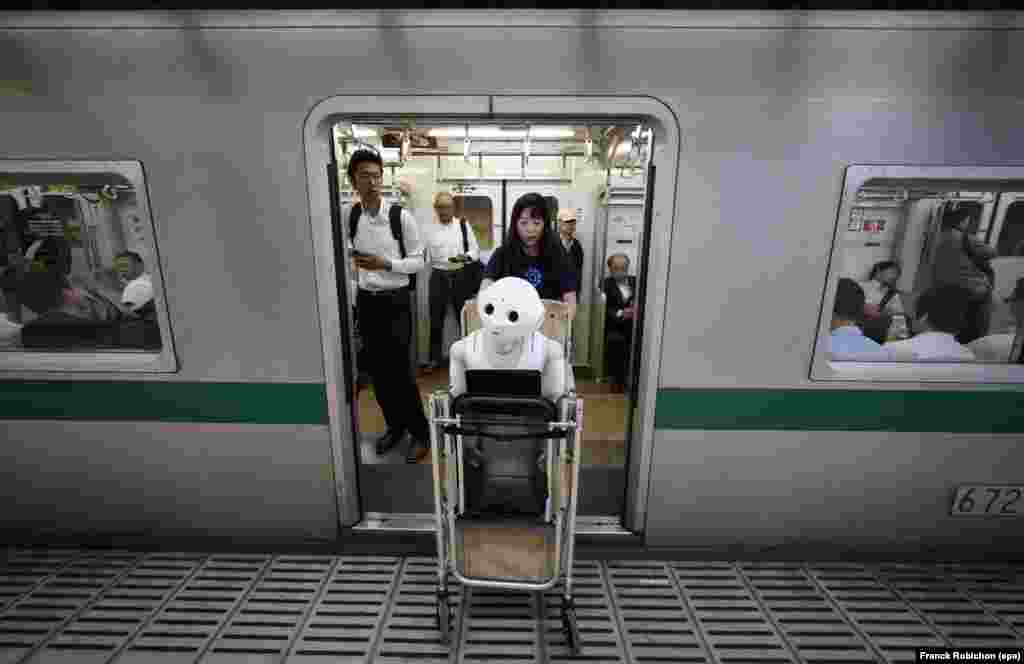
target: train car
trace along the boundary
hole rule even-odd
[[[450,192],[486,258],[507,239],[512,203],[524,193],[539,192],[556,208],[574,210],[584,258],[571,356],[585,408],[580,534],[692,551],[928,555],[959,559],[1020,555],[1024,506],[1024,375],[1015,302],[1024,224],[1024,125],[1016,64],[1024,60],[1024,14],[765,12],[263,12],[13,13],[0,17],[0,230],[4,242],[0,366],[0,527],[14,539],[57,535],[222,536],[238,541],[341,541],[357,532],[428,532],[431,527],[430,466],[373,450],[383,425],[372,385],[363,385],[346,214],[354,195],[344,169],[354,150],[369,144],[383,156],[385,197],[404,203],[426,238],[435,220],[433,194]],[[982,334],[1005,352],[994,360],[906,357],[881,361],[837,360],[830,351],[838,284],[847,277],[868,289],[872,264],[895,259],[908,336],[958,333],[935,327],[947,302],[918,306],[937,281],[940,244],[988,276]],[[608,257],[628,256],[635,315],[623,386],[610,388]],[[409,358],[423,396],[447,381],[444,369],[427,373],[430,294],[426,268],[417,282],[415,340]],[[967,227],[948,232],[945,215],[971,208]],[[443,344],[459,332],[452,315]]]

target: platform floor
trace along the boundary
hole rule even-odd
[[[441,645],[434,621],[435,560],[431,557],[224,554],[12,548],[0,551],[0,662],[151,663],[206,662],[552,662],[568,661],[559,619],[560,594],[503,593],[478,589],[456,594],[455,631],[451,648]],[[761,563],[577,560],[574,571],[584,662],[826,663],[913,662],[915,646],[1024,647],[1024,565]]]

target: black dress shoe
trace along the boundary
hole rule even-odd
[[[415,438],[411,438],[405,460],[407,464],[417,464],[430,453],[430,447],[429,443],[423,441]]]
[[[388,452],[400,442],[404,436],[404,432],[397,432],[389,430],[375,442],[375,449],[378,456],[382,456]]]

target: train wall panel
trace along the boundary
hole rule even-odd
[[[954,491],[959,484],[1019,484],[1024,457],[1019,434],[973,434],[816,431],[707,431],[658,429],[655,434],[646,539],[649,546],[745,547],[752,550],[829,551],[833,553],[856,549],[863,554],[873,550],[896,554],[933,553],[953,559],[974,559],[989,555],[1018,555],[1024,539],[1024,527],[1018,518],[950,517]]]
[[[335,537],[338,523],[327,429],[321,426],[37,421],[4,421],[4,463],[0,463],[0,504],[7,506],[0,513],[0,529],[31,529],[48,533],[153,533],[159,535],[238,537],[253,539]]]
[[[300,134],[305,115],[319,99],[338,94],[455,94],[459,93],[648,94],[667,102],[680,121],[682,147],[666,335],[660,379],[662,386],[785,386],[805,383],[843,166],[848,162],[1001,163],[1024,137],[1010,64],[1024,56],[1024,43],[1011,31],[815,29],[698,29],[559,27],[397,29],[384,16],[379,27],[277,30],[225,28],[198,30],[187,14],[165,24],[182,30],[127,29],[19,30],[7,32],[4,78],[30,81],[27,96],[8,97],[0,135],[7,155],[137,158],[146,165],[183,380],[323,379]]]

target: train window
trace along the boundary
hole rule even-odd
[[[847,171],[831,265],[812,366],[812,378],[842,380],[893,380],[1024,383],[1024,258],[999,250],[1018,237],[1022,210],[1007,204],[1006,197],[1024,189],[1024,169],[1002,168],[851,166]],[[987,239],[999,237],[998,246]]]
[[[137,162],[44,162],[0,161],[0,370],[85,371],[173,371],[175,367],[171,350],[158,259],[141,165]]]

